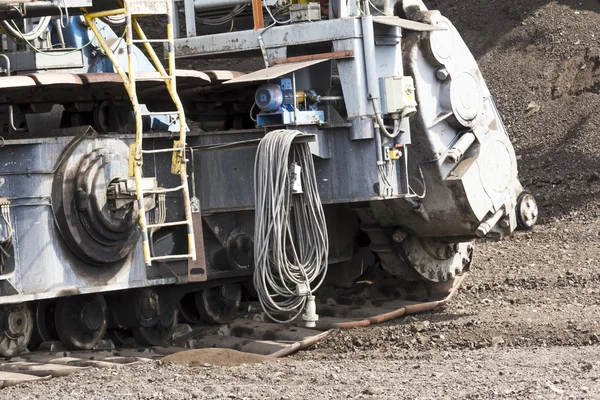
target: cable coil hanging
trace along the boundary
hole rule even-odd
[[[314,292],[320,287],[326,274],[329,248],[325,216],[318,192],[314,166],[308,143],[293,143],[294,139],[304,133],[293,130],[276,130],[267,134],[260,142],[255,161],[255,210],[254,257],[255,261],[254,282],[262,308],[269,317],[275,321],[285,323],[293,320],[307,307],[303,318],[306,322],[306,326],[313,327],[318,319],[315,308]],[[290,318],[276,319],[273,314],[290,314],[294,315]]]

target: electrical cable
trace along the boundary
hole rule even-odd
[[[372,102],[375,116],[378,123],[384,135],[392,139],[397,137],[401,131],[401,119],[394,119],[394,129],[392,133],[388,131],[384,123],[383,118],[380,111],[378,102],[376,98],[371,98]]]
[[[158,196],[158,205],[154,212],[154,220],[153,224],[157,225],[161,225],[165,223],[167,214],[166,209],[166,194],[160,193]],[[155,227],[150,230],[150,237],[152,237],[156,231],[160,230],[160,227]]]
[[[390,15],[381,10],[376,6],[375,5],[371,0],[368,0],[368,2],[370,5],[372,7],[377,11],[382,14],[386,16],[390,16]]]
[[[66,4],[66,0],[62,0],[65,11],[66,17],[66,24],[63,23],[63,12],[61,8],[57,5],[58,10],[59,8],[60,18],[60,26],[63,30],[64,29],[69,26],[70,21],[68,20],[70,19],[69,14],[68,8]]]
[[[63,51],[59,54],[52,54],[52,52],[47,51],[43,51],[34,46],[31,42],[24,38],[25,41],[35,52],[49,56],[59,57],[63,57],[64,55],[68,55],[82,50],[91,44],[92,42],[91,40],[82,46],[78,48],[73,49],[65,53]],[[116,44],[115,49],[119,46],[126,32],[124,31],[119,40]],[[18,26],[13,22],[14,28],[20,33]],[[101,31],[105,28],[103,27],[99,30]]]
[[[1,25],[5,29],[6,33],[16,40],[19,41],[31,42],[39,38],[46,30],[51,20],[51,16],[47,16],[41,18],[36,26],[30,31],[26,33],[21,32],[18,28],[14,20],[4,20],[0,21]],[[15,27],[11,26],[11,22]]]
[[[289,322],[296,318],[306,305],[306,313],[303,318],[307,321],[307,326],[313,326],[318,317],[315,313],[314,293],[321,285],[326,274],[329,246],[325,217],[318,191],[312,155],[308,143],[293,143],[294,139],[304,133],[293,130],[276,130],[266,134],[259,144],[255,161],[255,214],[254,253],[255,267],[253,279],[262,308],[269,317],[275,321],[283,323]],[[290,174],[290,166],[298,163],[301,169],[300,177]],[[282,313],[292,313],[293,317],[280,319],[273,316]],[[293,190],[300,182],[301,191]]]
[[[115,27],[123,25],[126,23],[126,16],[123,14],[119,15],[116,15],[103,17],[99,18],[105,23],[110,26],[114,26]]]
[[[203,25],[212,26],[216,26],[223,25],[228,23],[233,22],[234,18],[244,12],[248,5],[244,4],[245,5],[239,5],[235,7],[232,11],[225,15],[217,18],[196,18],[197,23]]]
[[[253,122],[257,122],[257,119],[252,116],[252,113],[256,105],[256,102],[254,102],[250,110],[249,114],[250,118]]]
[[[3,204],[0,208],[0,213],[2,217],[5,222],[6,230],[7,228],[6,238],[0,242],[0,273],[4,273],[4,269],[6,261],[6,259],[10,257],[10,251],[12,248],[13,239],[12,241],[13,234],[13,230],[10,217],[10,209],[8,204]]]
[[[270,17],[273,21],[273,24],[287,24],[292,22],[295,18],[290,17],[288,20],[282,21],[277,20],[268,7],[265,0],[262,0],[263,5],[264,7],[267,11]]]

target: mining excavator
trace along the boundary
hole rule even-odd
[[[268,322],[315,327],[336,316],[327,311],[343,303],[328,300],[339,289],[357,310],[363,302],[351,300],[356,286],[386,283],[382,296],[406,295],[413,305],[422,300],[410,297],[415,287],[426,287],[429,297],[452,290],[470,269],[477,240],[502,240],[518,228],[531,229],[538,219],[535,197],[519,184],[516,157],[507,131],[478,65],[453,23],[418,0],[301,1],[289,0],[12,0],[0,2],[1,37],[0,60],[0,356],[13,356],[46,342],[59,341],[68,349],[93,349],[107,336],[119,341],[125,335],[144,345],[168,344],[178,323],[225,324],[236,318],[242,304],[256,304]]]

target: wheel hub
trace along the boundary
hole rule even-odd
[[[252,239],[246,233],[235,232],[231,237],[227,244],[227,252],[231,265],[236,269],[242,270],[250,268],[252,265],[254,256],[253,251],[254,247]]]
[[[137,292],[135,297],[136,305],[136,317],[140,326],[149,327],[155,325],[157,320],[160,318],[161,311],[159,294],[150,289],[145,289]]]
[[[152,289],[142,289],[135,292],[135,317],[137,320],[137,326],[132,327],[133,334],[137,342],[142,345],[165,345],[171,338],[176,328],[178,319],[178,311],[175,303],[171,304],[169,300],[162,297]]]
[[[27,328],[27,317],[25,312],[21,309],[9,311],[7,316],[7,320],[6,333],[8,337],[15,339],[23,335]]]
[[[57,300],[55,308],[55,323],[58,336],[63,344],[69,349],[80,350],[89,350],[96,346],[105,333],[107,328],[107,305],[104,297],[100,294],[93,294],[89,295],[81,295],[70,297],[62,297]]]
[[[4,328],[0,333],[0,356],[9,357],[16,356],[25,350],[31,338],[34,323],[32,314],[27,305],[23,304],[20,305],[4,306],[0,308],[0,318]]]
[[[523,192],[519,197],[517,205],[517,211],[519,223],[523,228],[530,229],[536,224],[538,218],[539,212],[537,204],[535,198],[532,194],[528,192]]]
[[[232,283],[199,291],[195,293],[197,308],[203,321],[212,324],[220,324],[229,322],[235,318],[241,301],[241,285],[238,283]]]
[[[133,199],[129,202],[120,201],[118,208],[112,196],[114,184],[128,175],[128,149],[125,143],[117,140],[96,140],[92,142],[84,139],[78,145],[72,146],[58,169],[54,179],[53,194],[53,201],[57,224],[60,232],[71,249],[88,264],[97,265],[117,262],[129,255],[137,242],[140,234],[136,228],[137,212],[133,204]],[[89,149],[92,145],[101,147]]]
[[[110,152],[104,149],[98,149],[93,152],[81,163],[77,178],[77,199],[80,218],[99,223],[99,226],[90,227],[90,234],[95,235],[104,240],[119,240],[135,227],[136,215],[133,209],[133,203],[117,213],[107,195],[112,184],[127,174],[125,161],[121,155]]]
[[[88,333],[93,333],[101,329],[104,318],[103,312],[101,306],[96,303],[86,303],[83,308],[80,317],[84,328]]]

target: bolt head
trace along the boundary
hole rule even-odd
[[[450,76],[450,75],[447,69],[443,68],[436,71],[436,76],[439,80],[443,81],[447,80]]]
[[[454,256],[456,253],[456,252],[453,247],[454,246],[447,246],[446,248],[445,255],[447,259],[454,257]]]

